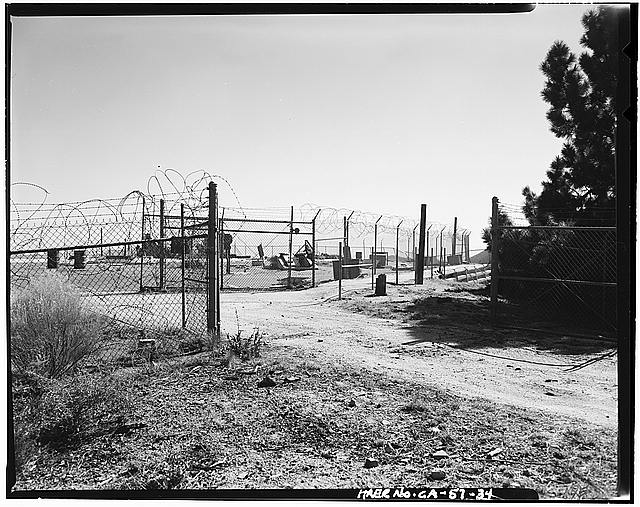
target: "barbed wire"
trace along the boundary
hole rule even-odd
[[[160,200],[164,201],[164,215],[178,215],[180,204],[184,205],[186,218],[207,217],[209,181],[221,184],[230,192],[234,206],[225,206],[221,199],[220,217],[277,220],[290,220],[292,207],[251,208],[242,206],[234,188],[226,178],[218,174],[211,174],[202,169],[183,174],[174,168],[156,169],[147,182],[145,192],[134,190],[120,198],[94,199],[61,203],[47,203],[50,194],[44,187],[28,182],[12,183],[11,188],[22,185],[38,189],[40,197],[27,202],[17,202],[10,198],[10,250],[18,250],[140,240],[144,234],[154,238],[159,237],[158,220],[152,220],[159,215]],[[343,236],[344,219],[348,216],[349,238],[353,241],[372,240],[377,223],[377,234],[381,243],[392,244],[397,231],[405,243],[417,234],[418,222],[415,218],[397,215],[381,215],[375,212],[317,205],[306,203],[294,209],[294,221],[309,222],[315,218],[316,234],[317,239]],[[428,220],[428,233],[430,237],[442,236],[442,241],[452,242],[453,226]],[[456,232],[459,237],[469,231],[460,226]]]

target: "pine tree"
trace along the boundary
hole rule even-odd
[[[548,224],[572,222],[578,225],[614,225],[615,221],[615,153],[615,96],[618,64],[617,51],[617,12],[612,8],[601,7],[582,16],[582,23],[585,31],[579,43],[587,49],[578,59],[564,42],[555,41],[540,68],[547,78],[541,96],[550,106],[547,115],[553,134],[565,140],[561,152],[551,164],[539,195],[534,194],[528,186],[523,189],[525,215],[532,224]]]

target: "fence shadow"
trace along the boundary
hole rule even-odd
[[[493,327],[490,320],[490,301],[483,295],[484,288],[470,291],[456,291],[449,296],[433,296],[417,299],[405,308],[406,317],[410,322],[407,327],[412,337],[410,341],[404,342],[405,346],[418,345],[425,342],[446,343],[467,349],[480,349],[489,347],[508,348],[533,347],[539,350],[571,355],[594,354],[611,348],[616,345],[608,341],[556,333],[556,329],[550,328],[548,332],[542,331],[519,330]]]

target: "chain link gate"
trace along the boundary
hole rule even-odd
[[[10,271],[9,288],[12,295],[28,294],[32,280],[46,280],[46,275],[57,274],[49,282],[53,287],[59,281],[80,298],[81,304],[101,319],[101,341],[88,363],[128,363],[143,343],[151,343],[159,355],[168,357],[203,349],[208,344],[207,334],[219,335],[219,302],[215,272],[212,278],[210,268],[219,264],[208,260],[217,258],[217,192],[214,184],[209,191],[210,202],[189,207],[182,203],[142,197],[134,212],[95,223],[88,221],[70,223],[66,218],[58,223],[48,215],[22,221],[12,234],[12,243],[23,248],[9,251]],[[24,248],[29,245],[27,231],[43,231],[32,244],[43,248]]]
[[[294,221],[292,212],[289,220],[273,220],[245,217],[221,217],[221,249],[220,284],[222,290],[234,291],[257,291],[280,290],[309,288],[315,285],[314,221]]]

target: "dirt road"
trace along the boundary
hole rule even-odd
[[[483,398],[496,402],[573,417],[611,428],[617,425],[617,377],[615,356],[575,371],[567,371],[568,367],[601,355],[603,351],[587,352],[583,349],[555,351],[552,345],[558,337],[541,337],[531,333],[493,329],[484,323],[484,315],[473,309],[458,320],[456,301],[475,303],[478,298],[458,288],[475,286],[439,280],[428,281],[422,286],[388,286],[387,296],[372,299],[369,279],[345,281],[344,300],[336,301],[337,283],[328,283],[311,290],[263,293],[222,293],[223,332],[233,333],[237,330],[236,311],[240,328],[246,333],[257,327],[264,333],[267,343],[273,347],[292,347],[301,353],[324,358],[337,364],[345,363],[395,379],[409,379],[440,388],[459,396]],[[439,303],[437,313],[431,312],[432,320],[408,321],[401,318],[416,301],[427,296]],[[458,292],[450,293],[454,286]]]

